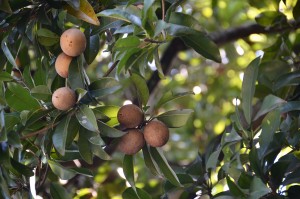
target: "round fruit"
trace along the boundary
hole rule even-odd
[[[145,142],[143,134],[139,129],[130,129],[127,134],[126,134],[123,136],[118,144],[118,149],[122,152],[128,155],[132,155],[137,153],[140,149],[142,149],[145,144]]]
[[[76,95],[74,91],[67,87],[61,87],[54,92],[52,96],[52,102],[55,108],[56,108],[60,110],[67,110],[74,106],[76,102]]]
[[[134,128],[141,124],[144,120],[144,115],[142,111],[138,106],[131,104],[127,105],[125,105],[120,108],[117,115],[117,118],[120,124],[124,126],[126,128]]]
[[[144,136],[145,140],[150,146],[155,147],[160,147],[166,144],[169,139],[169,130],[167,126],[163,123],[159,121],[151,121],[145,126],[144,131]]]
[[[62,52],[57,58],[55,63],[55,67],[56,71],[61,77],[66,78],[68,77],[69,66],[72,60],[72,57],[69,56]]]
[[[70,56],[74,57],[79,55],[84,52],[84,51],[86,47],[86,39],[84,33],[82,33],[79,29],[73,28],[64,31],[60,38],[60,45],[63,52],[69,56]]]

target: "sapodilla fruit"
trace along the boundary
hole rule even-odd
[[[63,33],[60,38],[60,45],[63,52],[67,55],[73,57],[77,56],[84,52],[84,51],[86,47],[86,38],[83,32],[82,32],[78,29],[74,28],[72,28],[63,32]]]
[[[151,121],[145,126],[144,131],[144,136],[146,143],[153,147],[160,147],[166,144],[169,139],[169,130],[167,126],[163,123],[160,121]]]
[[[55,62],[55,67],[56,71],[61,77],[66,78],[68,77],[69,70],[69,66],[72,60],[72,57],[67,55],[66,54],[62,52],[57,58]]]
[[[52,96],[52,102],[55,108],[59,109],[64,111],[69,109],[75,105],[76,101],[76,96],[75,92],[71,89],[67,87],[61,87],[54,92]]]
[[[117,115],[117,118],[120,124],[124,126],[126,128],[134,128],[141,124],[144,120],[144,115],[141,109],[137,106],[132,104],[127,104],[129,105],[125,105],[120,108]]]
[[[128,155],[132,155],[135,154],[142,149],[145,144],[145,142],[143,134],[139,129],[130,129],[127,134],[126,134],[123,136],[122,137],[118,144],[118,150]]]

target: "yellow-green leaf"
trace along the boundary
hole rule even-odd
[[[94,25],[100,25],[100,23],[95,13],[93,8],[87,0],[80,0],[80,5],[79,10],[75,10],[73,7],[68,4],[65,8],[69,14],[70,14],[82,20]]]

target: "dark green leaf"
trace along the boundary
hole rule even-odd
[[[131,78],[131,80],[134,84],[137,90],[138,96],[143,105],[146,106],[147,103],[149,98],[149,92],[146,81],[145,80],[143,77],[137,74],[133,73],[130,78]]]
[[[75,173],[74,171],[63,166],[58,163],[51,160],[48,160],[48,163],[50,167],[54,174],[55,174],[59,177],[64,180],[68,180],[72,178],[76,175],[76,171]]]
[[[114,126],[118,124],[119,123],[117,119],[117,114],[119,110],[120,107],[116,106],[108,105],[106,106],[101,106],[97,107],[94,109],[92,110],[97,111],[98,111],[102,113],[108,117],[111,119],[106,123],[109,126]]]
[[[29,110],[39,109],[40,107],[39,103],[30,95],[29,91],[24,88],[18,84],[16,83],[12,83],[12,82],[7,84],[8,88],[5,94],[6,100],[9,106],[18,111]]]
[[[126,178],[126,179],[131,186],[136,193],[135,181],[133,180],[135,179],[134,176],[134,169],[133,164],[134,166],[133,160],[133,156],[131,155],[126,155],[124,156],[123,165],[123,171]]]
[[[183,109],[179,110],[176,110],[168,111],[158,116],[157,115],[157,119],[161,121],[165,124],[170,128],[177,128],[181,127],[185,125],[187,121],[190,116],[194,111],[190,109]]]
[[[240,188],[241,187],[243,189],[249,189],[253,178],[253,176],[251,176],[248,174],[244,172],[242,172],[238,180],[238,184]]]
[[[126,134],[126,132],[121,131],[111,127],[104,123],[105,122],[98,121],[99,128],[100,130],[100,134],[103,136],[115,138],[120,137]]]
[[[125,23],[125,21],[119,20],[118,20],[111,18],[102,17],[101,19],[100,17],[100,26],[95,28],[94,27],[91,33],[91,35],[99,34],[100,33],[104,32],[104,31],[112,28],[116,28],[117,29]]]
[[[20,163],[12,158],[11,159],[10,158],[11,164],[16,171],[21,174],[27,177],[30,177],[34,175],[33,171],[32,170],[32,169],[25,165]]]
[[[91,149],[94,155],[95,155],[103,160],[110,160],[112,159],[110,155],[102,148],[102,146],[94,144],[92,144]],[[91,141],[91,138],[90,139]]]
[[[126,65],[128,61],[131,57],[132,56],[141,51],[141,49],[137,48],[132,48],[130,49],[125,51],[125,53],[122,53],[122,57],[121,55],[120,60],[117,66],[117,73],[120,73],[122,70]]]
[[[94,136],[94,133],[92,132],[90,132],[82,128],[79,131],[78,146],[80,154],[83,160],[87,162],[88,164],[92,164],[93,162],[93,154],[91,148],[92,147],[90,142],[89,141],[90,137]]]
[[[85,88],[85,84],[84,71],[83,64],[81,56],[78,57],[74,58],[73,58],[71,62],[69,67],[68,82],[69,82],[72,89],[74,90],[78,88],[86,89]]]
[[[97,124],[96,118],[93,111],[86,105],[84,105],[82,104],[79,108],[76,113],[76,117],[79,123],[85,128],[91,131],[95,132],[99,132],[99,130]]]
[[[90,64],[93,62],[98,53],[100,49],[100,38],[98,34],[87,37],[87,43],[86,48],[84,52],[84,56],[87,63]]]
[[[38,30],[37,33],[38,40],[42,45],[47,46],[51,46],[59,42],[60,37],[55,33],[54,33],[51,31],[47,29],[43,28],[42,28]]]
[[[180,187],[182,186],[176,174],[173,170],[168,163],[161,150],[162,149],[151,147],[150,148],[150,153],[153,159],[158,166],[161,171],[165,177],[166,178],[174,185],[178,187]]]
[[[11,53],[11,52],[8,47],[7,42],[7,37],[3,38],[5,39],[2,39],[1,43],[1,47],[3,52],[5,55],[7,59],[13,66],[13,67],[17,69],[18,67],[12,54]]]
[[[0,10],[5,11],[3,12],[11,13],[12,12],[11,8],[9,4],[9,0],[4,0],[0,1]]]
[[[226,177],[227,184],[231,193],[232,193],[232,195],[238,198],[241,198],[245,196],[245,195],[241,189],[237,186],[235,182],[234,182],[228,177]]]
[[[130,187],[126,189],[122,194],[122,198],[125,199],[150,199],[152,198],[148,193],[141,189],[137,188],[136,189],[136,193],[132,187]]]
[[[160,171],[155,162],[151,156],[149,149],[147,145],[144,145],[143,150],[142,148],[144,159],[144,161],[147,167],[151,172],[154,175],[161,175]]]
[[[244,73],[243,81],[242,86],[242,108],[243,106],[244,115],[248,124],[251,124],[252,110],[252,101],[255,91],[255,84],[257,79],[258,73],[258,68],[260,61],[260,57],[258,57],[255,59],[249,64]]]
[[[92,171],[88,169],[80,167],[74,167],[76,168],[72,168],[72,170],[81,175],[88,177],[94,177],[94,175]]]
[[[263,26],[270,26],[275,24],[275,23],[280,21],[286,19],[286,17],[283,13],[276,11],[266,11],[261,13],[255,18],[255,19],[257,23]]]
[[[7,142],[0,142],[0,165],[2,165],[9,168],[11,165],[9,150],[9,146]]]
[[[218,161],[219,156],[221,151],[221,149],[217,149],[219,150],[214,151],[209,157],[206,164],[206,170],[211,169],[212,169],[216,168]]]
[[[169,91],[164,94],[163,95],[157,103],[156,106],[156,108],[160,108],[163,105],[173,100],[189,95],[194,94],[193,92],[188,92],[178,93],[174,93],[171,91]]]
[[[65,152],[67,137],[68,133],[68,129],[69,123],[71,119],[72,115],[70,114],[63,118],[55,129],[53,133],[52,139],[53,143],[54,146],[59,153],[64,156]]]
[[[9,199],[11,198],[10,195],[8,187],[7,182],[4,178],[3,175],[2,168],[0,168],[0,198],[3,199]]]
[[[195,27],[200,25],[198,21],[199,20],[196,20],[193,16],[179,12],[172,12],[169,20],[169,23],[185,26],[192,28],[196,28]]]
[[[291,83],[297,84],[298,80],[298,79],[300,76],[300,72],[298,71],[292,71],[294,72],[287,73],[280,76],[278,77],[273,86],[273,90],[275,91],[281,88],[290,84]]]
[[[118,39],[120,40],[117,40],[113,48],[113,51],[123,51],[128,50],[132,48],[137,47],[140,45],[140,39],[136,36],[127,36],[129,37]]]
[[[99,79],[93,82],[89,85],[89,90],[90,94],[94,97],[102,97],[106,95],[111,94],[118,90],[121,87],[119,82],[116,79],[108,77],[104,77],[104,78]]]
[[[260,109],[256,114],[254,118],[254,120],[258,119],[261,116],[268,113],[269,112],[277,108],[286,103],[286,101],[276,96],[272,95],[269,95],[264,98],[263,103]]]
[[[262,182],[262,180],[260,178],[256,177],[254,177],[251,184],[250,191],[250,195],[249,199],[257,199],[271,192],[270,188],[268,188],[266,184]]]
[[[295,20],[298,20],[300,17],[300,1],[297,1],[297,2],[293,9],[293,16]]]
[[[52,198],[57,199],[69,199],[73,198],[71,196],[64,187],[57,183],[51,183],[50,186],[50,193],[52,197]]]

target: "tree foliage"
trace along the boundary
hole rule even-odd
[[[1,0],[0,5],[0,36],[1,40],[0,61],[0,198],[34,198],[38,196],[45,198],[140,198],[215,198],[219,199],[242,198],[297,198],[300,193],[299,152],[300,143],[299,120],[299,16],[300,2],[293,0],[249,1],[210,0],[191,1],[169,0],[122,1],[52,0]],[[170,142],[164,147],[153,147],[147,144],[136,155],[125,155],[117,151],[118,142],[127,130],[117,120],[118,111],[124,100],[129,100],[140,107],[145,115],[145,121],[136,128],[142,129],[152,120],[159,120],[171,129]],[[71,28],[76,28],[83,32],[86,39],[85,51],[70,62],[68,78],[64,79],[57,74],[54,67],[56,59],[61,52],[60,37],[64,31]],[[57,110],[52,103],[52,95],[57,89],[66,86],[76,92],[76,104],[66,111]]]

